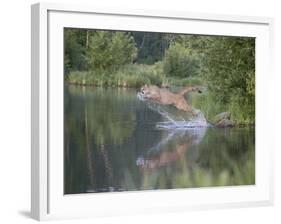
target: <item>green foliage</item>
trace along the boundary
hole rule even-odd
[[[87,67],[86,62],[84,54],[85,54],[85,43],[83,39],[84,39],[85,33],[83,30],[75,29],[65,29],[64,32],[64,46],[65,44],[64,50],[65,48],[64,57],[64,64],[65,74],[67,74],[71,71],[76,70],[83,70]]]
[[[117,82],[119,85],[117,86],[125,86],[129,87],[131,86],[136,87],[140,87],[141,85],[148,84],[161,85],[162,82],[164,78],[165,78],[163,74],[159,68],[157,68],[157,64],[152,66],[148,65],[140,64],[133,64],[125,66],[121,69],[115,74],[114,73],[114,78]]]
[[[226,102],[230,101],[232,95],[238,94],[242,97],[247,97],[249,91],[253,90],[255,70],[255,42],[253,38],[219,37],[213,37],[208,51],[206,51],[206,57],[205,66],[208,68],[208,72],[206,73],[206,77],[209,82],[209,86],[211,90],[213,90],[220,99]],[[251,84],[248,81],[252,80]],[[251,87],[247,85],[253,85]]]
[[[204,91],[203,93],[199,94],[193,94],[191,101],[192,105],[196,108],[200,109],[204,114],[207,119],[212,122],[212,120],[215,116],[216,115],[224,111],[227,111],[228,109],[226,105],[221,102],[217,100],[215,94],[209,91]]]
[[[144,64],[153,64],[158,61],[162,61],[165,53],[165,51],[169,46],[169,39],[165,37],[168,35],[164,33],[159,33],[139,32],[131,32],[134,39],[136,43],[137,49],[138,47],[138,54],[136,60],[137,63]]]
[[[97,70],[104,71],[106,70],[113,71],[117,70],[121,66],[132,62],[135,57],[136,57],[137,49],[135,46],[134,39],[128,34],[124,32],[97,31],[93,33],[89,40],[89,48],[86,53],[86,56],[89,67],[92,70]]]
[[[238,37],[199,36],[197,35],[178,35],[174,42],[187,49],[197,56],[200,62],[199,74],[194,77],[200,77],[208,87],[208,93],[205,98],[203,94],[200,98],[200,100],[196,99],[196,102],[203,101],[194,107],[199,106],[206,113],[207,117],[211,117],[222,111],[230,111],[232,115],[232,119],[238,124],[250,124],[254,123],[255,115],[255,42],[254,38]]]
[[[164,73],[166,73],[168,77],[169,76],[183,78],[190,77],[198,75],[199,67],[199,62],[196,55],[189,49],[184,47],[181,44],[177,43],[173,43],[166,52],[165,54],[164,63]]]
[[[196,100],[195,106],[202,107],[209,117],[225,110],[230,111],[235,122],[241,124],[254,123],[255,115],[255,38],[239,37],[231,37],[187,35],[141,32],[97,31],[74,29],[65,29],[65,58],[64,63],[66,80],[71,83],[85,85],[108,86],[138,87],[146,83],[161,86],[173,86],[202,85],[208,87],[208,94]]]
[[[205,75],[210,91],[214,93],[217,100],[229,106],[229,111],[232,111],[233,118],[236,123],[253,123],[255,116],[255,41],[253,38],[229,37],[211,37],[208,50],[205,53],[206,57],[205,58],[204,65],[207,69]]]
[[[214,122],[213,119],[216,115],[224,111],[229,111],[231,114],[231,119],[238,125],[242,125],[253,124],[255,120],[255,113],[254,102],[247,102],[248,98],[243,98],[238,94],[232,96],[229,103],[225,103],[219,100],[214,92],[210,91],[207,91],[202,94],[193,94],[192,98],[190,103],[196,108],[200,109],[204,114],[207,119],[211,122]]]
[[[85,85],[104,86],[108,86],[131,87],[140,87],[141,85],[148,84],[161,85],[167,82],[166,78],[162,72],[160,64],[155,63],[157,64],[151,65],[133,64],[129,64],[121,67],[118,71],[110,73],[111,72],[105,71],[94,70],[88,71],[75,71],[70,73],[69,76],[68,81],[73,84]]]
[[[117,71],[111,73],[107,71],[92,70],[88,71],[76,71],[70,72],[68,78],[68,82],[74,84],[83,85],[106,86],[131,87],[139,87],[145,84],[151,84],[159,86],[179,86],[198,85],[202,85],[202,81],[199,77],[187,78],[167,77],[163,72],[162,67],[162,63],[159,62],[152,65],[138,64],[130,64],[123,66]]]

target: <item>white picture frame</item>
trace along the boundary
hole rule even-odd
[[[240,16],[205,14],[201,13],[140,10],[112,9],[97,9],[96,7],[43,3],[32,5],[32,92],[32,146],[31,153],[32,163],[31,175],[32,179],[31,188],[31,214],[34,219],[42,220],[69,218],[94,217],[174,211],[184,211],[194,209],[256,206],[265,205],[271,205],[273,201],[273,158],[269,132],[264,131],[270,129],[270,111],[266,106],[271,77],[273,76],[271,68],[273,41],[273,19],[269,18]],[[221,187],[192,189],[183,189],[154,191],[75,195],[63,195],[63,134],[62,129],[63,125],[63,31],[64,27],[86,28],[93,29],[132,30],[218,35],[249,36],[256,37],[256,184],[252,186]]]

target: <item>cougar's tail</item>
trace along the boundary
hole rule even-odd
[[[197,92],[201,93],[202,91],[202,87],[198,86],[188,86],[190,87],[186,87],[179,92],[180,95],[184,95],[189,93],[190,92]]]

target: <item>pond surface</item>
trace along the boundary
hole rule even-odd
[[[64,194],[122,191],[126,191],[199,187],[245,185],[255,184],[255,131],[253,127],[241,128],[228,128],[222,129],[209,127],[193,128],[182,130],[165,130],[157,128],[157,123],[166,121],[164,117],[145,102],[138,100],[136,90],[132,89],[65,86],[64,109]]]

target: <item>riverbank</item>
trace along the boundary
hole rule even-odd
[[[205,90],[202,94],[196,93],[192,93],[192,97],[188,97],[188,101],[193,107],[198,109],[202,111],[209,122],[215,124],[215,119],[214,121],[215,116],[223,112],[228,111],[230,114],[230,119],[235,127],[240,127],[255,126],[255,117],[250,115],[245,107],[239,107],[235,106],[236,102],[233,102],[226,104],[220,101],[216,98],[215,94],[207,90]],[[98,88],[120,88],[125,89],[129,88],[138,91],[138,87],[126,86],[101,86],[95,85],[91,83],[75,83],[67,82],[67,84],[78,88],[83,86],[87,87]],[[172,84],[171,88],[181,88],[181,87],[173,85]]]
[[[88,85],[104,87],[132,87],[137,88],[145,84],[149,84],[161,86],[161,87],[176,86],[199,85],[203,84],[201,78],[184,78],[170,77],[164,74],[161,63],[156,63],[152,65],[136,64],[130,64],[123,67],[116,71],[104,71],[100,70],[84,71],[73,71],[68,74],[66,80],[67,83],[78,85]]]
[[[206,91],[201,94],[194,94],[189,102],[193,105],[192,106],[202,111],[207,119],[212,123],[216,123],[215,119],[216,115],[217,115],[223,112],[227,112],[230,113],[230,119],[233,124],[235,127],[239,127],[254,126],[255,124],[255,113],[249,110],[251,109],[249,105],[240,105],[236,103],[238,102],[234,99],[228,103],[223,103],[223,102],[218,100],[218,99],[215,95],[215,93],[208,91]]]

